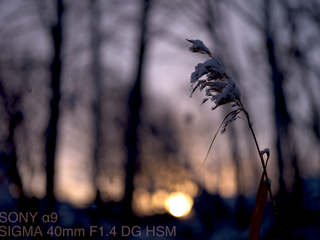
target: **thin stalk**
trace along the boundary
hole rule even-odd
[[[276,221],[279,228],[280,234],[280,238],[283,239],[282,232],[281,224],[279,218],[276,207],[275,203],[271,189],[271,187],[268,176],[265,162],[264,161],[263,156],[261,153],[256,137],[254,132],[252,126],[250,119],[249,114],[245,109],[242,104],[241,101],[239,101],[240,105],[246,116],[248,122],[249,128],[251,132],[260,158],[263,169],[264,174],[266,178],[266,182],[272,206],[273,211],[275,216]]]

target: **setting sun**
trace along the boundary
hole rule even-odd
[[[192,207],[193,203],[192,199],[188,196],[182,193],[174,193],[170,195],[167,200],[167,208],[170,213],[171,214],[176,217],[180,217],[187,216],[189,213]]]

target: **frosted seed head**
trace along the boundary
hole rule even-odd
[[[235,106],[239,106],[241,95],[240,91],[236,85],[236,84],[231,78],[225,71],[220,60],[216,57],[212,57],[210,50],[204,45],[202,41],[198,40],[186,40],[194,44],[189,48],[191,52],[197,52],[203,54],[207,54],[212,58],[202,63],[198,63],[195,67],[195,71],[191,75],[190,79],[191,85],[191,92],[190,97],[198,87],[201,92],[205,88],[205,94],[207,97],[203,100],[202,104],[206,102],[210,96],[210,100],[214,102],[215,106],[212,108],[213,110],[222,105],[233,102]]]
[[[188,41],[194,44],[188,49],[192,52],[203,54],[206,54],[210,56],[208,57],[212,57],[210,50],[205,46],[201,40],[193,40],[185,39]]]

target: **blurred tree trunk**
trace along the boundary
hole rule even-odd
[[[275,117],[275,121],[277,133],[276,145],[277,147],[279,174],[280,174],[279,179],[280,192],[279,193],[280,201],[287,193],[284,180],[284,156],[287,156],[285,151],[289,145],[289,137],[288,126],[291,121],[287,109],[283,86],[284,77],[278,66],[277,58],[275,54],[274,43],[274,39],[273,32],[271,28],[271,4],[270,0],[265,0],[264,4],[265,6],[265,29],[266,45],[268,53],[269,58],[269,62],[272,72],[271,78],[273,86],[275,103],[274,105]]]
[[[94,138],[95,142],[94,146],[93,167],[93,179],[96,189],[97,194],[95,203],[99,205],[101,198],[100,194],[98,181],[99,175],[99,168],[101,152],[102,122],[102,99],[101,101],[102,93],[102,79],[101,72],[102,72],[100,51],[101,47],[101,39],[102,37],[100,31],[100,10],[99,1],[95,0],[91,0],[91,26],[90,24],[91,32],[91,48],[92,54],[91,71],[93,80],[95,96],[93,103],[94,125]]]
[[[225,32],[224,27],[221,23],[225,20],[222,19],[220,7],[220,3],[207,0],[205,6],[204,4],[206,14],[204,20],[204,24],[211,37],[214,41],[215,45],[219,46],[219,51],[214,52],[214,55],[219,57],[224,64],[225,65],[229,66],[229,71],[234,78],[237,78],[237,72],[234,66],[234,63],[229,59],[235,59],[228,52],[228,43],[227,36],[223,33]],[[235,219],[238,225],[238,226],[245,227],[250,224],[250,215],[247,214],[246,205],[246,199],[242,195],[244,190],[243,177],[243,173],[241,167],[241,154],[240,154],[238,141],[240,139],[234,125],[230,124],[228,127],[228,138],[230,143],[232,155],[232,159],[235,166],[235,170],[237,191],[237,207]],[[229,113],[230,109],[224,107],[224,115],[227,115]]]
[[[147,36],[148,16],[150,4],[151,0],[142,0],[142,16],[140,24],[140,30],[139,51],[137,59],[137,70],[136,77],[134,85],[131,90],[129,95],[128,112],[128,124],[126,133],[126,137],[125,141],[127,149],[126,179],[125,182],[125,191],[124,202],[125,208],[124,210],[128,220],[128,224],[132,223],[132,219],[134,216],[132,210],[132,196],[134,188],[133,182],[135,173],[139,168],[140,165],[138,157],[139,152],[138,139],[138,130],[140,123],[140,115],[143,96],[142,98],[142,92],[143,73],[145,61],[145,55],[147,43]]]
[[[320,140],[319,135],[319,111],[316,105],[316,97],[314,96],[312,83],[310,85],[310,70],[308,66],[307,56],[307,51],[300,46],[299,41],[299,33],[298,29],[299,21],[299,17],[304,14],[302,9],[306,9],[305,2],[301,2],[300,8],[292,6],[288,0],[282,0],[281,3],[286,19],[289,28],[290,34],[290,42],[288,54],[288,59],[293,57],[296,64],[296,69],[301,77],[301,79],[303,82],[302,86],[308,95],[311,112],[311,126],[318,141]],[[297,146],[296,139],[293,139],[293,143],[291,148],[292,158],[292,165],[294,169],[294,177],[293,190],[289,206],[291,209],[295,209],[295,212],[289,211],[293,214],[290,217],[293,226],[299,222],[299,217],[295,217],[301,215],[305,209],[304,208],[303,200],[304,196],[303,185],[298,162],[299,159],[296,153]]]
[[[225,35],[222,33],[224,32],[222,24],[223,19],[221,18],[219,9],[220,9],[219,3],[215,3],[209,0],[207,0],[206,5],[206,16],[204,20],[206,26],[209,33],[215,44],[219,46],[219,51],[213,54],[219,57],[223,63],[229,63],[229,68],[232,68],[228,70],[233,72],[232,76],[233,75],[237,75],[235,68],[233,67],[233,63],[228,60],[234,58],[228,58],[229,54],[228,53],[228,48],[227,46],[228,42]],[[241,167],[240,162],[240,158],[238,142],[238,135],[236,130],[233,124],[228,126],[228,134],[231,147],[232,155],[233,160],[236,168],[236,175],[237,195],[240,196],[243,192],[243,183]],[[229,109],[224,108],[224,113],[226,116],[229,112]],[[242,223],[244,222],[242,219]]]
[[[46,210],[53,213],[55,200],[54,195],[54,170],[56,151],[57,140],[58,124],[59,113],[60,91],[61,64],[61,60],[60,55],[61,55],[62,35],[62,27],[63,5],[63,0],[57,0],[57,21],[56,25],[52,27],[52,37],[54,45],[54,57],[51,66],[51,84],[52,98],[50,104],[50,112],[51,114],[48,126],[46,132],[46,158],[47,166],[46,164],[47,178],[47,203]]]
[[[20,124],[23,119],[22,112],[18,111],[17,106],[20,100],[20,96],[8,96],[0,80],[0,96],[2,101],[4,105],[4,108],[9,118],[9,132],[8,136],[4,145],[5,149],[1,151],[0,155],[1,161],[5,162],[5,170],[1,177],[2,180],[4,180],[6,176],[10,178],[10,183],[15,184],[20,198],[20,193],[22,193],[22,185],[19,173],[18,174],[17,163],[16,147],[14,139],[15,128]]]

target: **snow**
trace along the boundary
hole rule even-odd
[[[260,151],[261,156],[262,155],[266,153],[269,154],[270,154],[270,152],[269,148],[265,148],[264,150]]]
[[[263,155],[266,154],[267,154],[267,158],[266,163],[266,165],[268,161],[270,156],[270,152],[269,148],[265,148],[264,150],[260,151],[260,155],[261,155],[263,159]]]
[[[200,92],[205,88],[205,97],[201,104],[204,104],[209,99],[216,104],[212,107],[212,111],[213,110],[222,105],[234,102],[233,106],[241,106],[240,102],[241,94],[239,89],[236,84],[232,79],[226,72],[221,62],[217,57],[213,57],[210,52],[208,48],[204,45],[202,41],[198,40],[190,40],[186,39],[193,44],[189,49],[193,52],[208,54],[210,58],[203,63],[198,63],[195,67],[195,71],[191,73],[190,81],[191,83],[191,91],[190,98],[195,90],[199,88]],[[226,130],[226,126],[237,119],[237,114],[241,112],[241,107],[233,112],[225,121],[223,126],[222,133]],[[199,79],[205,75],[206,79]]]
[[[271,185],[272,181],[269,177],[268,179],[269,185],[270,183]],[[264,181],[265,182],[267,182],[265,178]]]
[[[201,54],[208,54],[211,58],[211,53],[209,49],[205,46],[201,40],[193,40],[185,39],[188,41],[194,44],[188,49],[192,52],[197,52]]]

